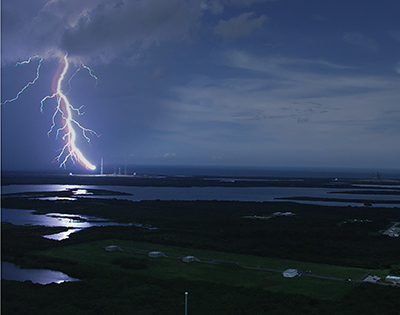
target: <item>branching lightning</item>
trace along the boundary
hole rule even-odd
[[[80,70],[84,69],[88,70],[89,75],[94,78],[96,82],[96,85],[97,87],[98,79],[96,75],[95,76],[92,69],[91,69],[87,66],[86,66],[81,60],[80,65],[80,66],[70,78],[68,81],[69,91],[65,94],[68,94],[71,89],[71,82],[72,80],[75,76]]]
[[[36,74],[37,74],[35,78],[31,81],[26,84],[16,95],[13,99],[10,99],[5,101],[0,104],[3,105],[17,100],[22,93],[31,85],[34,85],[39,78],[40,68],[42,64],[43,58],[40,58],[39,62],[37,67]],[[21,62],[17,62],[16,65],[17,66],[25,64],[29,64],[34,58],[39,58],[38,56],[33,56],[35,57],[31,57],[27,60]]]
[[[96,132],[90,129],[84,127],[73,117],[83,115],[82,110],[83,106],[76,108],[72,106],[67,97],[68,92],[64,93],[62,89],[62,85],[65,79],[66,74],[69,68],[68,54],[65,54],[53,80],[53,94],[44,97],[41,101],[40,111],[43,112],[45,101],[51,99],[55,98],[58,103],[52,116],[52,124],[48,132],[48,136],[56,129],[56,134],[55,138],[58,139],[60,135],[65,144],[60,150],[59,154],[54,160],[54,162],[60,163],[60,167],[66,167],[67,160],[71,160],[75,164],[78,162],[87,169],[94,170],[96,167],[88,161],[76,145],[77,135],[75,128],[79,129],[86,140],[90,142],[89,134],[99,136]],[[5,100],[1,105],[15,101],[29,86],[34,84],[39,78],[40,69],[43,59],[41,57],[36,72],[36,77],[22,88],[13,99]],[[81,62],[80,66],[71,77],[68,81],[69,91],[71,88],[70,82],[78,72],[83,69],[88,70],[90,76],[94,78],[97,85],[97,79],[92,70]],[[15,66],[30,63],[32,59],[40,57],[34,56],[25,61],[19,62]],[[61,119],[61,127],[57,128],[56,121],[59,116]]]

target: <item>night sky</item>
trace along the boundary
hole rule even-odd
[[[2,0],[2,102],[13,98],[29,82],[35,78],[39,60],[43,57],[39,79],[13,102],[1,105],[2,170],[56,170],[60,166],[53,162],[64,142],[53,132],[49,134],[56,103],[54,99],[46,101],[41,113],[41,100],[52,93],[52,82],[63,56],[67,53],[70,63],[69,79],[82,62],[93,70],[97,82],[86,69],[79,70],[71,81],[68,99],[76,107],[84,106],[78,123],[97,132],[88,143],[79,133],[77,144],[87,159],[99,167],[102,156],[106,164],[122,161],[134,165],[254,166],[267,167],[331,167],[400,168],[400,0],[107,0]],[[66,169],[71,172],[84,169],[68,161]],[[37,56],[29,64],[15,65],[33,56]],[[69,87],[66,82],[62,88],[67,93]]]

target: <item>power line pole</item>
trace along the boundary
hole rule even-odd
[[[187,311],[188,301],[188,292],[185,292],[185,315],[187,315]]]

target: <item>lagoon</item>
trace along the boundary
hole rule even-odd
[[[44,284],[55,283],[59,284],[65,282],[80,281],[79,279],[73,278],[59,271],[55,271],[46,269],[21,269],[20,266],[14,264],[9,262],[1,261],[1,278],[6,280],[25,281],[30,281],[34,283]]]
[[[399,195],[383,195],[343,194],[338,192],[353,190],[357,187],[349,188],[320,188],[298,187],[153,187],[119,186],[85,185],[65,185],[53,184],[51,185],[11,185],[2,187],[2,194],[9,194],[26,192],[63,191],[70,189],[99,189],[122,192],[131,195],[103,195],[99,196],[89,195],[83,195],[78,197],[91,198],[107,198],[124,199],[133,201],[150,200],[184,200],[188,201],[199,200],[242,201],[253,201],[257,202],[268,201],[276,201],[276,198],[309,197],[346,199],[373,200],[399,200]],[[303,200],[298,202],[311,204],[335,206],[363,206],[363,202],[329,201],[315,201]],[[387,204],[383,203],[375,205],[381,207],[399,207],[395,204]],[[398,192],[399,186],[392,186],[393,190]],[[368,188],[366,184],[362,188]]]
[[[42,214],[38,213],[34,210],[16,209],[11,209],[1,208],[1,221],[10,223],[16,225],[38,225],[52,227],[65,227],[69,229],[63,232],[44,236],[46,238],[59,241],[68,238],[70,234],[77,232],[83,229],[95,226],[125,226],[130,225],[141,226],[137,223],[125,224],[108,221],[107,220],[89,216],[65,214],[59,213],[52,213]]]

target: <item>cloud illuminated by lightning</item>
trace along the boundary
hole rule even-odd
[[[96,167],[88,161],[76,145],[77,135],[75,128],[81,131],[84,138],[89,142],[90,142],[89,134],[98,136],[96,132],[90,129],[84,127],[73,117],[84,115],[81,111],[83,106],[76,108],[72,106],[67,97],[68,92],[64,93],[62,89],[62,85],[65,79],[66,74],[69,68],[68,54],[65,54],[57,72],[53,80],[53,94],[44,97],[41,101],[41,105],[40,110],[43,112],[45,100],[55,98],[57,102],[57,105],[52,117],[52,124],[47,134],[50,135],[57,125],[56,120],[59,116],[61,119],[61,127],[57,128],[56,133],[56,140],[62,133],[62,140],[66,142],[61,149],[59,154],[54,161],[60,163],[60,167],[66,167],[67,160],[71,160],[75,164],[78,162],[87,169],[92,170],[96,169]],[[39,78],[40,68],[42,64],[43,58],[40,58],[36,73],[36,77],[22,88],[13,99],[5,100],[1,105],[15,101],[19,98],[19,97],[29,86],[34,84]],[[90,76],[96,79],[97,84],[97,79],[92,70],[81,62],[80,68],[78,68],[68,81],[68,87],[70,88],[70,83],[74,76],[82,69],[88,70]],[[35,58],[39,58],[38,56],[34,56],[25,61],[19,62],[15,65],[17,66],[30,63]]]

